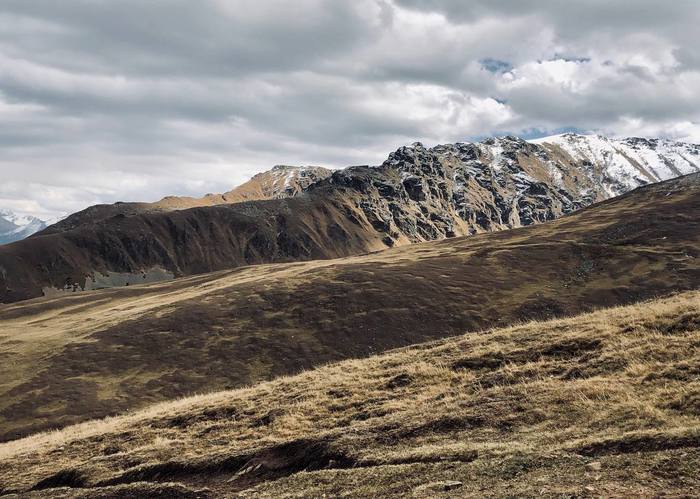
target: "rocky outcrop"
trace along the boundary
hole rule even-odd
[[[545,167],[540,148],[515,138],[505,138],[479,144],[461,144],[443,145],[428,149],[419,143],[398,149],[378,168],[362,170],[350,169],[335,172],[329,180],[332,185],[362,193],[358,205],[374,229],[384,234],[384,239],[388,245],[400,243],[424,241],[523,226],[550,220],[588,204],[597,199],[583,196],[581,186],[574,184],[568,186],[556,181],[553,174]]]
[[[399,148],[380,166],[375,168],[356,167],[334,172],[330,179],[311,186],[311,190],[327,188],[326,183],[339,190],[353,191],[357,206],[373,229],[382,234],[382,240],[388,246],[519,227],[544,222],[649,183],[700,170],[695,166],[700,150],[699,146],[683,145],[688,161],[673,168],[650,168],[651,154],[645,164],[650,174],[645,176],[640,160],[634,160],[634,155],[628,151],[626,165],[613,161],[610,154],[586,155],[583,147],[575,149],[561,145],[570,141],[580,145],[589,140],[600,141],[599,137],[576,136],[569,134],[534,143],[513,137],[491,138],[479,143],[458,143],[427,148],[419,143]],[[670,155],[655,158],[656,165],[673,162]],[[627,139],[625,143],[641,148],[641,139]]]

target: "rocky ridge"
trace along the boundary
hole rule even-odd
[[[583,135],[569,133],[535,140],[531,142],[542,146],[552,156],[568,156],[576,162],[580,163],[590,178],[599,178],[608,196],[616,196],[647,183],[667,180],[681,175],[700,171],[700,145],[662,139],[651,139],[635,137],[615,139],[597,135]]]
[[[389,246],[399,243],[416,242],[525,226],[546,221],[650,183],[700,171],[700,146],[676,143],[675,155],[653,155],[647,149],[645,161],[629,152],[612,154],[601,148],[567,147],[571,143],[579,145],[604,139],[597,136],[577,136],[569,134],[530,142],[514,137],[493,138],[477,143],[456,143],[427,148],[419,143],[399,148],[380,166],[375,168],[356,167],[334,172],[328,183],[362,192],[365,198],[357,203],[374,229],[384,234],[383,241]],[[660,143],[641,139],[626,139],[623,144],[631,144],[639,150],[646,144]],[[587,149],[601,151],[599,155],[586,154]],[[623,165],[620,157],[630,159]],[[665,144],[666,153],[671,149]]]

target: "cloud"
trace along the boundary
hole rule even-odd
[[[695,54],[700,7],[694,0],[679,0],[661,8],[652,0],[623,1],[485,0],[300,0],[296,2],[239,0],[119,0],[3,0],[0,19],[0,206],[38,214],[74,211],[93,203],[121,200],[153,200],[168,194],[196,195],[227,190],[256,172],[278,163],[329,165],[378,164],[394,147],[417,140],[430,144],[504,133],[532,136],[567,129],[599,131],[611,134],[666,136],[700,142],[700,65]]]

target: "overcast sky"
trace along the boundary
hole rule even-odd
[[[121,200],[155,200],[167,194],[194,195],[223,191],[276,164],[314,164],[332,166],[381,163],[395,147],[418,140],[430,145],[508,133],[531,137],[571,130],[592,131],[613,135],[665,136],[700,143],[700,0],[683,0],[294,0],[0,0],[0,207],[44,216],[77,210],[94,203]]]

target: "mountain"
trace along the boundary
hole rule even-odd
[[[333,260],[256,265],[158,283],[63,295],[0,306],[0,440],[6,440],[191,394],[243,386],[347,358],[365,357],[393,348],[524,321],[577,314],[591,309],[628,303],[700,287],[700,173],[646,186],[547,223],[516,229],[401,246],[379,252]],[[285,201],[310,202],[305,196]]]
[[[239,390],[215,393],[153,406],[145,410],[0,445],[0,494],[18,493],[22,497],[165,497],[176,498],[253,497],[257,498],[308,497],[692,497],[700,487],[700,315],[700,292],[690,292],[668,298],[551,322],[529,323],[418,345],[362,360],[351,360]],[[412,328],[418,331],[428,323],[414,321]]]
[[[233,189],[222,194],[208,194],[200,198],[173,196],[168,196],[156,202],[151,203],[135,202],[96,205],[71,215],[53,226],[50,232],[61,232],[102,221],[119,216],[129,216],[150,213],[162,213],[184,209],[219,206],[257,200],[279,199],[296,196],[312,184],[329,176],[332,171],[323,167],[311,166],[297,166],[277,165],[268,171],[257,174],[248,181]]]
[[[598,135],[581,135],[569,133],[535,140],[532,142],[543,146],[551,156],[559,155],[567,156],[588,167],[593,177],[599,176],[603,179],[602,185],[608,196],[615,196],[644,184],[670,179],[680,175],[700,171],[700,145],[660,139],[628,138],[624,139],[613,139]]]
[[[316,166],[309,166],[299,167],[284,165],[277,165],[269,171],[257,174],[247,182],[222,195],[223,201],[230,203],[292,197],[300,194],[311,185],[330,176],[333,170]]]
[[[31,239],[0,248],[0,302],[12,302],[55,292],[100,288],[184,276],[249,264],[335,258],[419,242],[525,226],[551,220],[634,187],[675,175],[697,171],[698,146],[677,144],[687,162],[683,164],[674,156],[663,156],[667,162],[675,161],[673,169],[653,169],[654,175],[644,176],[639,161],[624,171],[606,155],[586,158],[557,144],[573,140],[572,136],[559,136],[536,145],[513,137],[490,139],[474,144],[461,143],[427,148],[418,143],[397,150],[379,167],[352,167],[332,172],[325,170],[298,170],[299,184],[290,181],[287,167],[271,170],[228,194],[208,196],[197,201],[190,198],[167,198],[156,204],[128,203],[95,206],[71,216]],[[645,158],[673,148],[656,141],[656,153],[640,142],[639,149],[648,148]],[[600,141],[600,137],[579,137],[580,141]]]
[[[33,216],[23,215],[19,215],[9,210],[0,210],[0,245],[22,240],[44,229],[56,221],[55,219],[47,220],[42,220]]]

